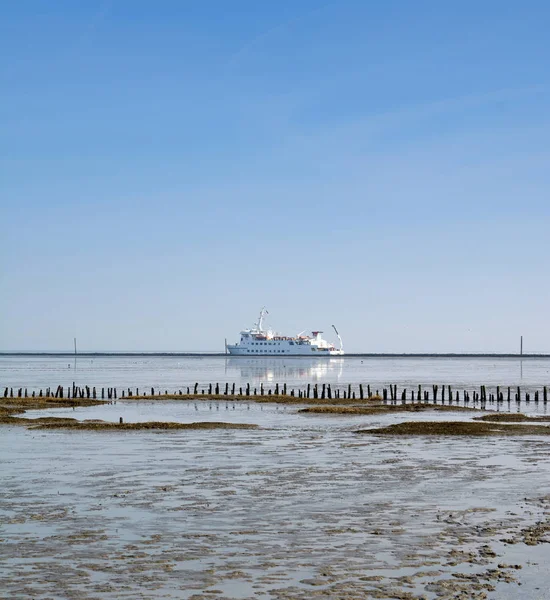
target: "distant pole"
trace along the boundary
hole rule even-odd
[[[521,336],[520,339],[520,356],[524,355],[523,354],[523,336]]]
[[[225,338],[225,354],[227,354],[227,338]]]

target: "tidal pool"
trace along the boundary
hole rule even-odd
[[[414,419],[450,419],[450,413],[395,414],[357,417],[297,414],[297,407],[238,403],[119,402],[115,405],[29,412],[27,416],[63,416],[111,420],[220,421],[258,424],[258,430],[203,430],[152,432],[75,432],[0,426],[0,598],[103,598],[289,598],[495,598],[548,598],[546,568],[550,556],[547,533],[550,515],[550,457],[548,441],[543,437],[501,438],[396,438],[353,434],[356,429]],[[474,415],[456,413],[452,418],[469,419]],[[537,532],[526,532],[538,522]]]

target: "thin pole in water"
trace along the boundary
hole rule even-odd
[[[520,354],[522,357],[523,353],[523,336],[521,336],[520,339]]]

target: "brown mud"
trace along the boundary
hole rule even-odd
[[[480,417],[475,417],[476,420],[484,421],[499,422],[550,422],[550,416],[541,416],[533,417],[520,413],[496,413],[492,414],[488,414]]]
[[[362,434],[387,435],[422,436],[428,435],[451,436],[513,436],[536,435],[550,435],[550,427],[535,425],[507,425],[499,426],[491,423],[479,422],[461,422],[457,421],[435,422],[414,421],[394,424],[386,427],[357,430],[355,433]]]
[[[198,422],[190,423],[168,422],[117,423],[101,421],[79,421],[75,419],[52,419],[47,422],[40,422],[34,429],[62,429],[81,430],[104,431],[113,431],[118,430],[127,431],[150,430],[169,430],[224,429],[254,429],[259,427],[253,424],[227,423],[225,422]]]
[[[143,395],[136,395],[122,398],[126,401],[133,400],[148,400],[146,401],[158,400],[201,401],[201,400],[212,401],[245,401],[261,403],[300,404],[325,405],[349,405],[367,403],[380,403],[384,401],[380,395],[371,395],[370,397],[361,399],[359,398],[309,398],[280,394],[266,394],[262,395],[256,394],[247,395],[229,394],[171,394],[149,395],[145,394]]]
[[[0,424],[7,424],[11,425],[20,424],[29,424],[29,419],[19,417],[15,416],[23,414],[28,410],[41,410],[53,408],[67,408],[86,407],[106,404],[109,402],[95,399],[40,397],[18,398],[0,398]]]
[[[75,398],[71,399],[64,399],[48,397],[33,398],[4,398],[0,405],[0,424],[13,425],[21,425],[36,429],[62,429],[96,431],[120,431],[166,430],[213,429],[250,429],[257,428],[257,425],[249,424],[238,424],[219,422],[197,422],[193,423],[161,422],[154,421],[135,423],[124,423],[108,422],[100,420],[79,420],[71,418],[47,417],[32,419],[16,415],[24,414],[28,410],[90,406],[107,404],[107,401]]]

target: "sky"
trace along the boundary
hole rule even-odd
[[[88,0],[20,0],[0,3],[0,351],[70,350],[76,336],[80,350],[219,351],[255,320],[262,305],[269,309],[269,325],[286,335],[319,328],[334,342],[331,324],[338,326],[347,352],[516,352],[523,334],[525,352],[550,352],[550,3],[541,0],[511,1],[360,0],[259,2],[251,0]]]

